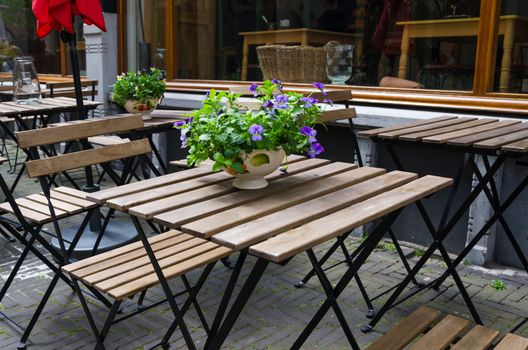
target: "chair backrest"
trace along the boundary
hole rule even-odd
[[[322,113],[321,117],[321,121],[324,122],[330,122],[340,120],[351,119],[356,117],[357,116],[356,112],[354,108],[345,108],[343,109],[329,110]]]
[[[335,103],[345,103],[349,101],[352,97],[352,91],[350,90],[328,90],[330,91],[325,91],[325,95],[321,92],[317,92],[311,93],[311,97],[315,98],[322,102],[323,100],[327,99],[332,101]]]
[[[89,137],[115,133],[122,133],[141,128],[144,124],[140,114],[134,115],[125,115],[54,124],[50,125],[46,128],[18,132],[17,137],[22,148],[35,149],[39,147],[77,140],[85,140]],[[84,167],[113,161],[149,153],[151,149],[148,139],[140,139],[98,148],[85,149],[80,151],[39,159],[34,157],[26,163],[28,175],[32,177],[45,176]]]

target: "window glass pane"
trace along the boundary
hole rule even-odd
[[[165,0],[127,0],[127,9],[127,58],[128,70],[144,69],[154,65],[162,69],[166,69],[166,25],[165,20],[166,4]]]
[[[345,81],[348,85],[378,86],[384,77],[393,77],[382,81],[384,85],[398,87],[423,87],[431,89],[472,90],[480,4],[480,0],[271,0],[173,0],[173,40],[171,52],[174,64],[174,78],[187,79],[260,80],[266,75],[293,82],[329,81],[326,70],[327,63],[342,62],[336,59],[327,61],[327,53],[321,47],[332,48],[335,43],[352,45],[353,57],[343,56],[347,66],[336,81]],[[149,15],[159,22],[163,22],[163,16],[153,11],[149,14],[145,9],[144,22],[148,22]],[[140,24],[128,22],[135,28]],[[307,45],[314,48],[297,47]]]
[[[528,37],[526,29],[528,22],[528,2],[524,0],[509,0],[502,2],[501,14],[499,22],[499,35],[497,49],[497,57],[493,91],[505,92],[528,93]]]
[[[38,73],[49,73],[60,74],[60,45],[58,33],[52,33],[43,39],[38,39],[35,32],[36,22],[31,9],[32,0],[0,0],[0,63],[2,71],[10,71],[12,68],[12,57],[15,55],[27,55],[34,58],[35,65]]]

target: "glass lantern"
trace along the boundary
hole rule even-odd
[[[13,86],[14,102],[21,104],[31,104],[37,102],[41,97],[41,90],[34,62],[32,57],[23,56],[25,57],[16,57],[14,62],[13,81]]]

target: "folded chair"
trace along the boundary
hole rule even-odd
[[[470,321],[451,315],[440,318],[441,312],[432,308],[421,306],[367,348],[367,350],[400,350],[404,349],[417,350],[442,350],[448,348],[452,350],[485,350],[489,349],[504,350],[528,350],[528,339],[511,333],[506,334],[502,339],[499,331],[480,325],[470,326]]]
[[[4,228],[23,244],[24,249],[0,291],[0,303],[30,251],[54,272],[53,277],[49,285],[23,334],[18,348],[25,348],[27,340],[33,328],[57,283],[61,279],[73,288],[71,280],[59,268],[69,262],[76,245],[98,206],[93,202],[86,200],[86,192],[66,187],[52,188],[53,178],[57,173],[80,168],[90,169],[92,165],[108,163],[115,160],[143,156],[150,152],[149,140],[143,139],[91,150],[86,139],[97,135],[129,131],[143,126],[141,115],[125,115],[127,116],[110,117],[93,120],[79,121],[58,126],[19,132],[18,137],[21,147],[27,149],[31,159],[25,163],[29,177],[38,178],[42,192],[19,198],[14,197],[4,179],[0,175],[0,187],[6,198],[6,202],[0,204],[0,209],[5,214],[12,214],[16,218],[12,220],[5,215],[0,216],[0,227]],[[71,142],[79,139],[84,149],[80,151],[46,158],[40,158],[39,148],[63,142]],[[72,242],[65,241],[61,234],[59,220],[85,214]],[[58,240],[59,248],[55,248],[44,235],[49,233],[41,230],[45,224],[52,224],[54,231],[53,235]],[[37,241],[51,256],[51,260],[34,247]],[[92,293],[109,307],[110,303],[96,290],[92,288]],[[17,230],[17,226],[22,228],[24,232]],[[113,172],[109,166],[107,170]]]

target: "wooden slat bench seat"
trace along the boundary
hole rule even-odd
[[[490,328],[479,325],[469,327],[470,321],[449,314],[439,321],[442,312],[426,307],[421,306],[411,314],[367,348],[370,350],[399,350],[403,349],[416,350],[441,350],[445,349],[458,350],[484,350],[493,348],[499,350],[528,350],[528,339],[512,334],[508,334],[493,347],[493,343],[499,338],[500,332]]]
[[[125,299],[158,284],[159,281],[141,242],[137,242],[122,247],[63,267],[62,269],[76,279],[80,280],[117,300]],[[232,254],[233,250],[203,239],[193,237],[175,230],[164,233],[150,238],[149,242],[167,279],[177,277],[187,272],[201,267]]]
[[[87,193],[72,188],[62,187],[60,189],[69,193],[65,193],[54,190],[51,191],[51,199],[57,218],[64,218],[88,210],[98,205],[96,203],[82,199]],[[33,222],[40,224],[44,224],[52,221],[46,197],[41,193],[34,194],[19,198],[15,200],[25,218]],[[0,209],[11,214],[16,214],[8,201],[0,204]]]

